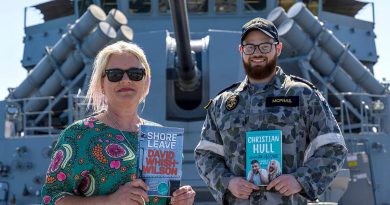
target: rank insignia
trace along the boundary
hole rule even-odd
[[[231,96],[227,99],[227,101],[225,107],[228,111],[230,111],[236,108],[237,105],[239,101],[239,96],[237,95],[233,95]]]

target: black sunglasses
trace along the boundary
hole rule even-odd
[[[105,74],[106,74],[109,81],[112,82],[117,82],[121,81],[123,77],[125,72],[130,80],[134,81],[138,81],[142,80],[146,73],[144,68],[133,68],[133,67],[126,70],[123,70],[118,68],[114,68],[105,70]]]

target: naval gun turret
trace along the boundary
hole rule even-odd
[[[200,54],[206,52],[207,44],[207,37],[199,40],[191,40],[189,27],[187,10],[186,5],[186,1],[178,0],[170,0],[169,3],[171,9],[171,13],[174,31],[174,39],[167,35],[168,58],[171,60],[168,60],[168,73],[167,110],[167,118],[177,120],[198,120],[203,118],[205,114],[203,106],[208,100],[208,85],[207,74],[205,70],[199,70],[199,65],[201,68],[203,62],[196,62],[196,53]]]
[[[174,28],[176,47],[177,59],[176,70],[178,74],[178,80],[177,84],[181,90],[186,91],[192,91],[197,89],[200,85],[200,79],[201,77],[198,69],[196,63],[193,58],[192,49],[190,44],[190,40],[188,20],[186,4],[186,1],[178,1],[170,0],[169,3],[170,4],[172,20]]]

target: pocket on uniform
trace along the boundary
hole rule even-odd
[[[231,114],[223,116],[219,122],[217,122],[219,130],[222,132],[223,131],[230,130],[239,129],[243,127],[245,122],[243,121],[245,120],[243,115],[236,113],[232,114]]]
[[[265,113],[264,114],[265,118],[263,119],[268,123],[279,125],[293,124],[299,122],[300,116],[300,111],[299,107],[285,107],[279,106],[281,107],[277,107],[267,108]]]
[[[283,140],[284,143],[288,143],[296,139],[298,132],[298,127],[300,119],[300,111],[299,107],[283,107],[279,106],[281,107],[276,107],[268,108],[264,115],[264,126],[268,130],[282,130]]]
[[[225,152],[225,157],[228,166],[235,164],[239,164],[239,166],[233,167],[235,166],[230,167],[232,172],[236,173],[240,173],[240,171],[244,170],[244,164],[241,164],[244,162],[245,158],[245,119],[244,115],[236,113],[231,113],[222,117],[220,122],[217,123],[218,128],[223,141],[223,145]],[[239,168],[236,171],[235,168]]]
[[[299,133],[300,110],[299,107],[273,107],[269,108],[264,116],[264,126],[269,130],[281,130],[282,132],[283,167],[283,173],[289,173],[296,168],[296,163],[297,155],[299,155],[298,150],[300,146],[301,137]]]

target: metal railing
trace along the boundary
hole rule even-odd
[[[6,99],[6,121],[14,125],[5,129],[12,129],[14,130],[9,130],[5,133],[12,133],[7,138],[43,135],[56,135],[60,133],[63,128],[77,120],[82,119],[85,117],[88,111],[84,96],[71,95],[69,96],[63,96],[62,100],[67,104],[63,105],[64,109],[37,111],[31,112],[23,109],[28,102],[35,101],[45,102],[50,108],[53,102],[58,99],[53,96],[47,97],[39,97],[19,99]],[[36,123],[38,117],[44,119]]]
[[[345,99],[345,96],[351,96],[351,95],[359,97],[363,96],[367,96],[375,100],[368,104],[363,101],[361,102],[359,112],[358,111],[359,116],[354,116],[348,106],[346,106],[346,100],[340,100],[338,109],[340,113],[334,113],[335,115],[340,117],[339,124],[341,130],[345,133],[352,133],[357,132],[364,133],[373,132],[375,133],[384,132],[384,128],[382,125],[383,118],[386,114],[386,110],[390,110],[387,108],[385,103],[390,96],[384,95],[375,95],[364,93],[352,93],[348,92],[346,93],[339,93],[338,95],[343,97],[337,99]],[[352,117],[355,117],[360,120],[353,120]]]
[[[71,95],[63,97],[63,102],[67,105],[62,105],[63,109],[39,111],[37,112],[26,112],[23,108],[26,103],[33,100],[44,101],[50,106],[56,98],[54,97],[44,97],[20,99],[14,100],[10,99],[6,100],[6,120],[8,124],[13,124],[10,129],[15,129],[7,133],[13,133],[11,137],[22,137],[34,135],[56,135],[60,133],[62,129],[75,121],[82,119],[91,114],[84,96]],[[388,117],[390,109],[386,107],[390,97],[386,95],[372,95],[365,93],[351,93],[338,93],[333,99],[338,100],[338,104],[334,102],[330,103],[333,107],[331,108],[336,118],[343,133],[379,133],[384,131],[385,122],[389,121]],[[370,105],[362,101],[360,108],[352,110],[344,98],[351,95],[360,96],[364,95],[374,99]],[[37,117],[44,115],[43,120],[38,124],[34,123]],[[335,93],[328,93],[328,100]]]

